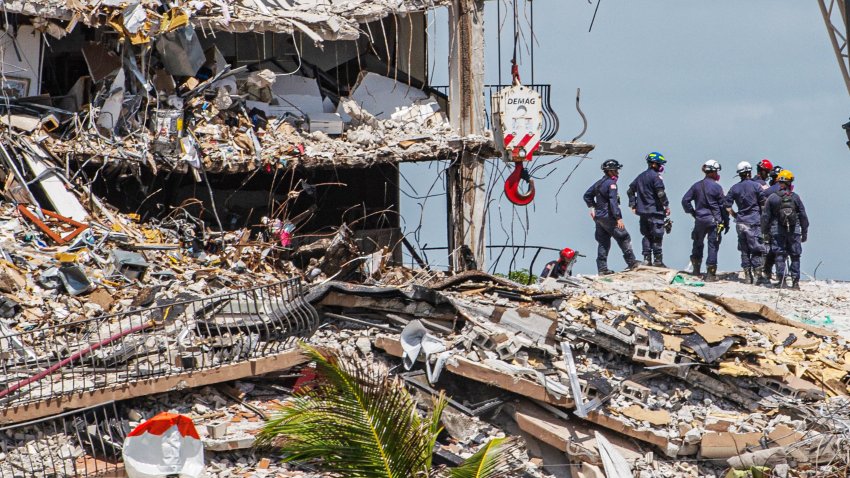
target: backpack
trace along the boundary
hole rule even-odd
[[[799,222],[798,210],[792,194],[791,193],[780,195],[780,201],[778,213],[778,224],[780,229],[786,232],[794,232],[795,229]]]

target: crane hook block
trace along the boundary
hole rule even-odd
[[[535,190],[534,181],[530,177],[522,162],[515,162],[515,170],[510,174],[505,183],[504,190],[506,196],[510,202],[516,205],[524,206],[529,204],[533,201],[535,194]],[[527,191],[523,193],[519,189],[521,181],[525,181],[528,184]]]

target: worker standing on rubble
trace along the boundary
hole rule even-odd
[[[645,159],[648,165],[647,169],[636,177],[627,190],[629,205],[633,212],[640,217],[640,230],[642,237],[642,252],[645,264],[660,267],[666,267],[663,261],[662,243],[665,231],[665,220],[670,214],[669,201],[666,195],[662,174],[666,160],[662,154],[657,152],[651,152]]]
[[[785,287],[786,270],[785,259],[790,256],[791,262],[789,273],[792,279],[792,289],[799,289],[800,269],[800,259],[802,252],[802,243],[806,242],[809,222],[804,206],[799,196],[793,192],[793,184],[794,176],[790,170],[784,170],[777,175],[777,182],[780,186],[778,192],[774,193],[768,198],[762,220],[761,228],[765,241],[769,241],[771,249],[775,256],[778,281],[777,287]]]
[[[572,276],[572,269],[576,259],[577,253],[572,248],[565,248],[560,251],[558,260],[551,261],[545,265],[544,269],[540,275],[540,279],[552,278],[556,279],[567,276]]]
[[[721,240],[721,233],[728,233],[729,227],[729,218],[727,210],[723,207],[724,197],[724,191],[718,182],[721,165],[714,159],[705,162],[702,168],[705,178],[693,184],[683,197],[681,202],[685,212],[693,216],[696,221],[692,233],[693,246],[690,258],[694,274],[699,276],[706,239],[708,240],[707,273],[704,280],[708,282],[716,281],[717,260],[719,247]]]
[[[602,164],[603,178],[594,183],[585,193],[583,197],[591,216],[595,223],[595,237],[598,244],[597,262],[598,274],[603,275],[612,274],[607,265],[607,259],[611,244],[612,237],[617,241],[629,270],[635,268],[638,264],[633,252],[629,233],[626,231],[619,205],[619,198],[617,184],[618,175],[622,165],[614,159],[609,159]]]
[[[783,168],[778,165],[773,167],[769,173],[770,178],[768,187],[764,188],[760,195],[760,202],[763,213],[766,208],[766,203],[769,197],[776,193],[781,189],[777,179]],[[763,265],[761,283],[766,284],[770,284],[775,263],[775,256],[769,241],[765,241],[766,252]]]
[[[744,160],[737,165],[736,171],[740,178],[740,182],[732,186],[725,198],[724,205],[729,215],[735,218],[738,238],[738,249],[741,253],[741,265],[744,271],[747,284],[754,284],[757,278],[760,285],[764,280],[761,273],[763,253],[765,249],[760,232],[761,222],[761,209],[760,195],[763,188],[756,180],[752,179],[752,165]],[[731,208],[734,204],[737,208],[737,212]]]

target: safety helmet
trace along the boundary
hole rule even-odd
[[[792,172],[788,170],[783,170],[777,174],[777,181],[780,182],[789,183],[793,182],[794,178],[794,176]]]
[[[752,166],[749,162],[745,161],[742,161],[738,163],[736,170],[737,174],[740,174],[752,172]]]
[[[702,167],[702,171],[706,173],[711,172],[717,172],[722,169],[720,163],[712,159],[705,162]]]
[[[783,171],[783,167],[777,165],[776,167],[775,165],[771,171],[770,176],[772,178],[777,178],[778,175]]]
[[[609,159],[602,163],[601,169],[604,171],[615,170],[619,170],[623,167],[617,160],[613,159]]]
[[[650,163],[657,163],[662,165],[666,163],[666,159],[665,158],[661,153],[657,152],[650,152],[646,157],[646,161]]]
[[[567,262],[572,261],[575,257],[576,253],[573,249],[569,248],[564,248],[564,249],[560,251],[560,258],[565,261]]]
[[[773,169],[773,165],[770,160],[766,159],[762,159],[757,165],[758,170],[763,171],[770,171]]]

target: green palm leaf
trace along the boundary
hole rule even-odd
[[[449,474],[450,478],[491,478],[508,476],[513,470],[509,460],[513,452],[517,450],[519,445],[516,440],[508,438],[497,438],[491,440],[475,454],[466,460],[459,466],[450,470]]]
[[[315,362],[319,379],[312,387],[299,391],[264,427],[257,439],[257,446],[277,446],[289,461],[316,461],[316,466],[325,472],[353,478],[407,478],[428,475],[434,440],[434,420],[430,418],[423,422],[418,415],[415,403],[401,382],[360,361],[342,363],[336,355],[323,353],[302,344],[306,354]]]

